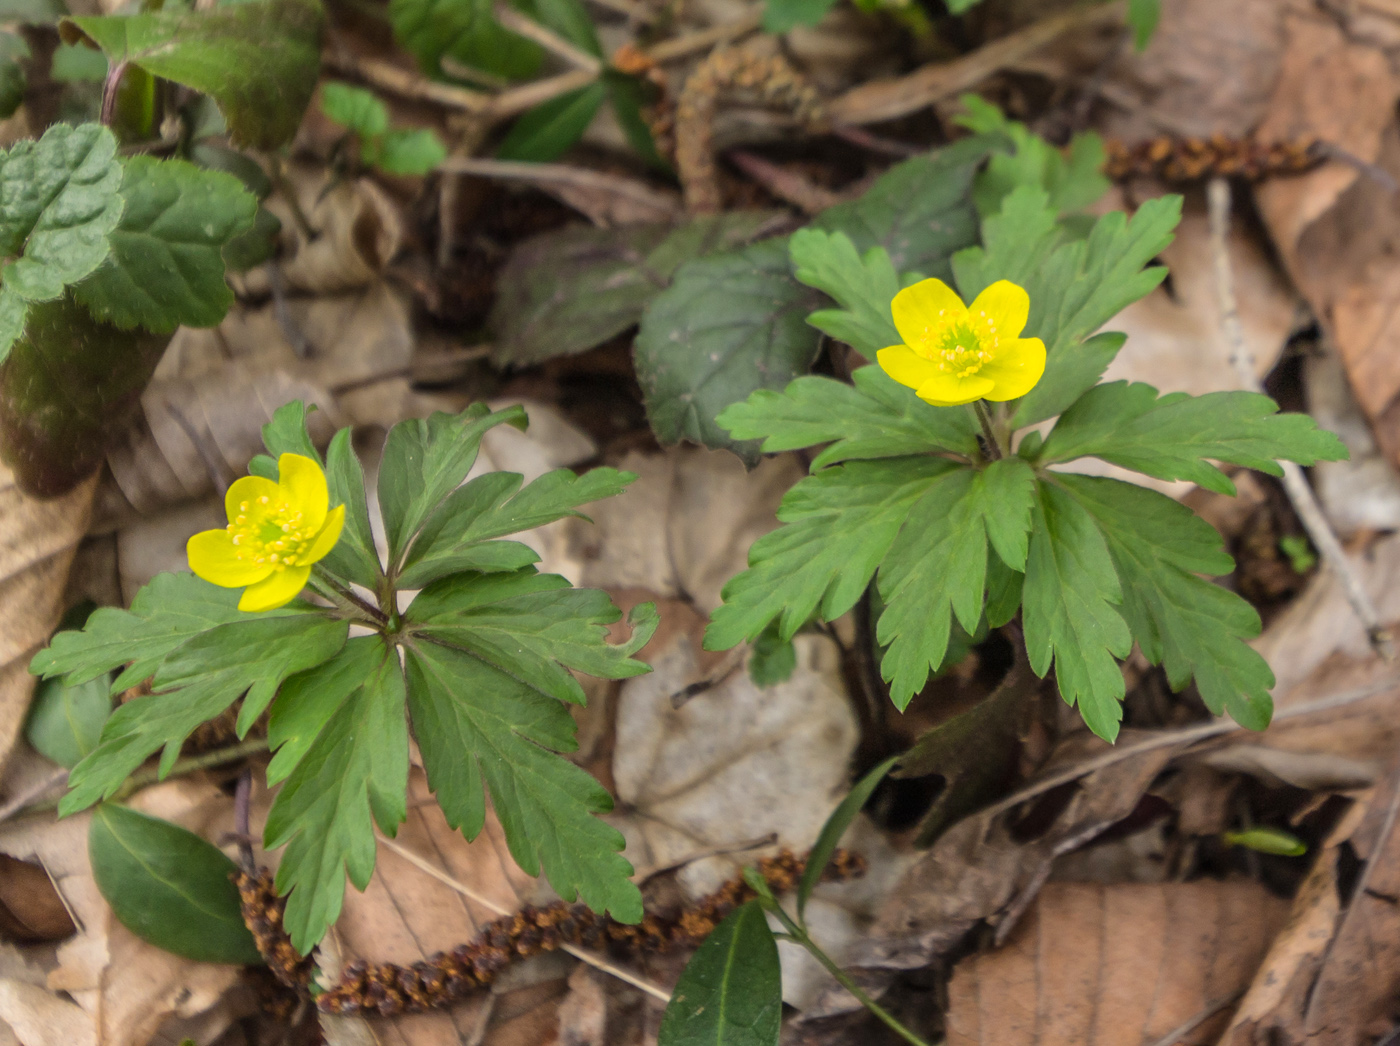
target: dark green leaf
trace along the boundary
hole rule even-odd
[[[835,0],[766,0],[764,8],[763,27],[767,32],[777,34],[785,33],[799,25],[811,26],[817,25],[834,4]]]
[[[539,22],[582,50],[596,57],[603,57],[602,45],[588,10],[580,0],[533,0],[534,15]]]
[[[543,53],[540,46],[502,28],[492,14],[492,0],[390,0],[389,11],[395,35],[400,44],[416,57],[423,73],[436,79],[442,75],[441,61],[445,57],[499,76],[515,79],[531,76],[539,66]]]
[[[181,744],[197,726],[218,715],[246,693],[238,721],[240,737],[267,706],[284,678],[330,659],[345,643],[348,625],[292,605],[291,611],[241,614],[238,620],[210,628],[186,640],[165,656],[152,681],[154,693],[124,703],[107,722],[100,745],[70,772],[70,791],[61,802],[60,813],[66,815],[112,795],[145,759],[163,748],[159,771],[168,773],[179,754]],[[158,627],[164,615],[157,609],[152,623]]]
[[[722,592],[725,603],[714,611],[703,641],[706,649],[727,649],[742,641],[756,639],[774,618],[780,618],[780,637],[789,638],[815,613],[829,622],[849,610],[864,591],[917,501],[956,467],[952,462],[930,457],[909,457],[870,462],[851,462],[821,471],[800,481],[784,498],[777,515],[786,525],[758,539],[749,551],[749,568],[728,581]]]
[[[781,1029],[782,1001],[780,966],[776,943],[760,903],[752,900],[729,914],[701,945],[682,974],[664,1014],[658,1034],[658,1046],[777,1046]]]
[[[344,504],[346,508],[345,522],[339,542],[322,561],[326,570],[377,593],[383,572],[371,528],[362,468],[352,448],[351,429],[339,430],[331,441],[327,451],[326,470],[331,504]]]
[[[797,888],[796,904],[799,923],[803,921],[806,904],[816,886],[821,880],[842,837],[888,773],[901,758],[896,755],[885,760],[867,772],[830,814],[808,854],[802,877]]]
[[[495,362],[499,365],[526,365],[556,356],[582,352],[611,339],[639,321],[647,304],[668,285],[675,270],[686,260],[744,244],[774,218],[774,211],[737,212],[697,217],[678,227],[657,223],[606,229],[568,227],[536,237],[516,248],[498,280],[498,297],[489,323],[496,334]]]
[[[550,162],[561,156],[580,139],[597,114],[608,94],[607,87],[600,81],[581,89],[547,101],[519,117],[499,146],[497,154],[500,159],[534,162]]]
[[[424,128],[390,130],[377,140],[365,143],[363,154],[366,161],[376,168],[388,174],[413,177],[426,175],[437,167],[447,156],[447,149],[432,130]]]
[[[1274,677],[1265,660],[1244,642],[1261,632],[1259,614],[1238,595],[1203,579],[1200,575],[1223,575],[1233,570],[1234,562],[1224,551],[1220,534],[1186,507],[1159,493],[1119,481],[1065,474],[1059,477],[1063,485],[1095,520],[1105,538],[1123,588],[1123,613],[1144,656],[1152,663],[1164,665],[1172,689],[1180,690],[1194,677],[1203,702],[1217,715],[1227,712],[1243,726],[1264,729],[1271,719]]]
[[[327,118],[364,137],[380,136],[389,129],[389,115],[386,105],[371,91],[331,80],[321,87],[321,107]]]
[[[609,96],[616,118],[629,142],[646,164],[655,170],[670,174],[671,166],[658,151],[650,126],[642,112],[644,106],[653,100],[651,96],[659,93],[654,86],[638,77],[625,74],[612,68],[603,71],[603,79],[609,89]]]
[[[438,412],[425,419],[408,419],[394,426],[386,441],[379,476],[379,502],[384,521],[391,567],[395,575],[411,542],[429,516],[465,478],[476,458],[482,435],[497,424],[508,423],[524,431],[527,423],[524,412],[518,405],[493,413],[483,404],[476,404],[456,416]]]
[[[77,684],[70,684],[61,679],[53,678],[42,681],[36,687],[25,727],[25,737],[37,751],[62,766],[70,769],[97,746],[101,731],[113,708],[107,676],[100,676]]]
[[[141,939],[164,950],[195,961],[244,965],[264,962],[252,935],[243,922],[238,891],[230,877],[237,869],[233,862],[209,842],[175,824],[106,802],[94,810],[89,831],[88,851],[96,884],[119,921]]]
[[[522,543],[493,540],[579,513],[578,506],[620,494],[636,476],[609,468],[597,468],[578,476],[567,469],[552,470],[521,489],[522,476],[507,472],[486,473],[457,488],[430,516],[408,553],[399,582],[404,589],[419,588],[439,578],[464,571],[516,570],[539,561],[536,554]]]
[[[1101,385],[1089,391],[1064,413],[1045,443],[1039,457],[1044,465],[1091,456],[1164,480],[1186,479],[1218,493],[1234,495],[1234,484],[1208,459],[1245,466],[1274,475],[1283,475],[1277,460],[1291,460],[1309,466],[1320,460],[1345,460],[1347,449],[1333,433],[1318,429],[1312,418],[1302,414],[1279,414],[1277,404],[1266,396],[1248,392],[1222,392],[1193,397],[1185,393],[1162,395],[1150,385],[1120,381]]]
[[[107,59],[101,52],[82,44],[60,44],[55,50],[51,64],[50,78],[59,83],[101,83],[106,77],[108,69]]]
[[[347,876],[360,891],[366,888],[374,869],[376,845],[372,821],[392,837],[406,816],[406,794],[409,765],[408,733],[404,716],[405,686],[397,652],[371,636],[377,648],[375,669],[335,712],[287,778],[268,815],[263,844],[270,849],[285,846],[276,875],[277,891],[289,895],[283,921],[296,950],[306,955],[340,914]]]
[[[29,56],[29,48],[22,38],[12,33],[0,33],[0,118],[8,118],[16,112],[23,101],[27,87],[27,78],[21,60]]]
[[[324,14],[317,0],[247,0],[206,9],[170,9],[125,16],[89,16],[64,19],[60,29],[69,43],[84,37],[98,45],[112,62],[129,61],[153,74],[212,96],[218,104],[237,143],[270,150],[291,141],[312,96],[318,77]]]
[[[484,827],[488,789],[513,858],[528,875],[543,872],[560,897],[571,902],[577,896],[597,912],[607,911],[622,922],[637,922],[643,914],[640,892],[629,880],[633,868],[618,852],[625,843],[620,833],[592,815],[612,809],[611,797],[587,772],[553,753],[575,749],[575,723],[563,704],[471,654],[422,640],[409,646],[406,656],[409,707],[429,781],[450,824],[472,840]]]
[[[212,142],[199,141],[190,148],[188,160],[197,166],[230,174],[242,182],[245,188],[260,200],[266,199],[273,192],[273,184],[261,165],[244,153]]]
[[[172,333],[178,326],[213,327],[223,320],[234,297],[225,280],[222,249],[233,237],[251,228],[258,201],[234,175],[199,168],[185,161],[141,156],[125,161],[121,193],[125,204],[119,225],[109,233],[110,251],[100,267],[74,288],[75,297],[99,319],[125,329],[139,326],[156,333]]]
[[[14,259],[4,266],[0,296],[0,361],[23,332],[28,303],[58,299],[67,287],[93,272],[108,254],[107,237],[121,219],[123,203],[120,193],[122,170],[115,158],[116,141],[108,129],[89,123],[77,127],[57,123],[37,141],[19,141],[0,154],[0,257]]]
[[[679,269],[671,286],[654,299],[644,313],[635,345],[635,359],[651,425],[663,443],[689,439],[714,448],[729,448],[751,463],[758,459],[757,446],[734,441],[715,421],[716,414],[759,389],[779,390],[811,366],[819,346],[818,333],[805,323],[816,296],[791,278],[785,238],[759,242],[741,251],[692,260]]]
[[[1104,539],[1090,514],[1073,498],[1053,482],[1038,482],[1031,537],[1023,588],[1025,642],[1033,671],[1043,679],[1053,660],[1060,693],[1071,706],[1077,705],[1090,730],[1111,742],[1117,736],[1126,684],[1115,658],[1127,657],[1132,645],[1132,635],[1117,606],[1122,603],[1122,590]]]
[[[748,663],[749,676],[755,686],[766,688],[783,682],[790,678],[796,667],[796,650],[791,639],[784,640],[779,636],[777,622],[772,622],[754,641]]]
[[[221,253],[226,269],[235,272],[245,272],[265,263],[276,256],[279,236],[282,228],[280,220],[270,211],[264,207],[258,206],[251,227],[245,232],[234,236],[223,248]]]

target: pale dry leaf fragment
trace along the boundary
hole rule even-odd
[[[96,484],[95,477],[57,499],[39,500],[21,493],[9,469],[0,465],[0,769],[9,759],[25,717],[35,681],[27,669],[31,656],[46,643],[64,608],[62,602],[71,562],[86,530]]]
[[[1220,1012],[1177,1040],[1185,1046],[1204,1046],[1215,1041],[1231,998],[1247,984],[1283,919],[1288,905],[1258,883],[1206,881],[1188,883],[1128,884],[1054,883],[1047,885],[1004,947],[960,962],[949,985],[948,1046],[990,1046],[1033,1042],[1056,1046],[1093,1042],[1097,1046],[1138,1046],[1154,1042],[1212,1008]]]
[[[80,1006],[36,985],[0,978],[0,1020],[9,1026],[20,1046],[97,1046],[96,1029],[90,1016]]]

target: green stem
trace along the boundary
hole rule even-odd
[[[802,946],[847,990],[869,1011],[912,1046],[930,1046],[927,1042],[915,1034],[875,1001],[813,941],[804,928],[795,921],[776,901],[766,900],[763,906],[782,923],[791,939]]]
[[[318,567],[313,569],[312,577],[328,588],[331,592],[322,594],[348,608],[353,605],[370,618],[372,623],[382,627],[386,620],[385,614],[379,609],[336,581],[332,576],[323,572]]]
[[[993,419],[985,400],[975,400],[971,405],[981,427],[987,446],[988,455],[993,460],[999,460],[1005,455],[996,434]]]

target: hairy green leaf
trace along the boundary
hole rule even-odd
[[[1207,459],[1250,467],[1276,476],[1283,474],[1277,460],[1289,460],[1309,466],[1320,460],[1341,460],[1349,456],[1346,447],[1334,434],[1318,428],[1312,418],[1303,414],[1279,414],[1276,402],[1264,395],[1247,392],[1219,392],[1194,397],[1184,393],[1161,395],[1150,385],[1120,381],[1101,385],[1089,391],[1064,413],[1042,448],[1038,459],[1045,464],[1092,456],[1162,480],[1188,480],[1219,493],[1234,495],[1234,483]]]
[[[222,321],[234,298],[225,280],[222,250],[235,236],[251,228],[258,200],[233,175],[199,168],[185,161],[141,156],[125,161],[121,192],[125,204],[119,225],[109,233],[110,251],[100,267],[73,288],[75,296],[98,319],[125,329],[139,326],[156,333],[172,333],[178,326],[213,327]]]
[[[172,8],[131,15],[85,16],[64,19],[59,28],[69,44],[84,38],[99,47],[112,63],[129,62],[155,75],[214,97],[236,142],[262,149],[274,149],[292,140],[318,80],[324,13],[318,0],[245,0],[204,9]]]
[[[88,852],[96,885],[119,921],[141,939],[164,950],[195,961],[241,965],[261,965],[264,960],[242,918],[239,893],[230,877],[238,868],[215,846],[178,825],[109,802],[94,809],[88,835]]]
[[[782,1014],[781,969],[775,940],[759,901],[750,901],[729,914],[701,945],[684,970],[664,1013],[658,1034],[658,1046],[778,1046]]]
[[[363,643],[350,657],[368,656],[375,665],[336,709],[286,779],[269,812],[264,834],[266,848],[285,847],[275,876],[278,892],[289,895],[283,920],[295,948],[303,955],[319,942],[342,909],[346,875],[360,891],[367,887],[375,865],[374,823],[391,836],[405,818],[409,757],[408,736],[405,718],[405,682],[396,650],[377,637],[366,637],[373,648],[366,656]]]

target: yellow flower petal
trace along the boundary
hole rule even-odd
[[[975,321],[987,320],[998,339],[1007,342],[1018,337],[1024,329],[1028,318],[1030,305],[1028,293],[1021,287],[1007,280],[999,280],[982,291],[967,309]]]
[[[308,565],[318,561],[328,554],[338,541],[342,530],[346,506],[340,505],[330,511],[322,528],[301,558],[301,562]]]
[[[996,357],[983,367],[978,376],[992,380],[995,389],[985,394],[986,399],[998,402],[1016,399],[1028,393],[1039,381],[1044,373],[1046,362],[1046,349],[1040,338],[1029,338],[1003,344]]]
[[[278,484],[262,477],[249,475],[239,478],[230,485],[225,496],[225,507],[227,516],[230,522],[234,521],[239,513],[241,503],[247,501],[252,507],[262,495],[274,500],[278,495]]]
[[[903,385],[916,389],[939,373],[939,369],[935,363],[920,356],[906,345],[899,345],[881,349],[877,354],[878,364],[892,379]]]
[[[959,377],[947,374],[939,374],[918,388],[916,392],[919,398],[935,406],[954,406],[970,403],[976,400],[988,397],[994,388],[994,381],[980,374],[966,377]]]
[[[286,453],[279,456],[279,495],[303,514],[301,528],[306,532],[313,533],[319,530],[325,522],[328,506],[328,488],[324,472],[318,463],[302,455]]]
[[[255,612],[275,609],[284,605],[296,597],[305,585],[310,573],[310,566],[298,566],[273,572],[270,576],[245,589],[237,608],[242,611]]]
[[[260,566],[239,557],[227,529],[205,530],[190,538],[187,544],[187,556],[191,570],[199,577],[225,588],[238,588],[261,581],[272,572],[272,567],[265,565]]]
[[[926,279],[898,292],[891,302],[892,317],[897,330],[907,344],[919,344],[925,337],[930,326],[963,318],[967,313],[966,306],[953,290],[939,279]]]

